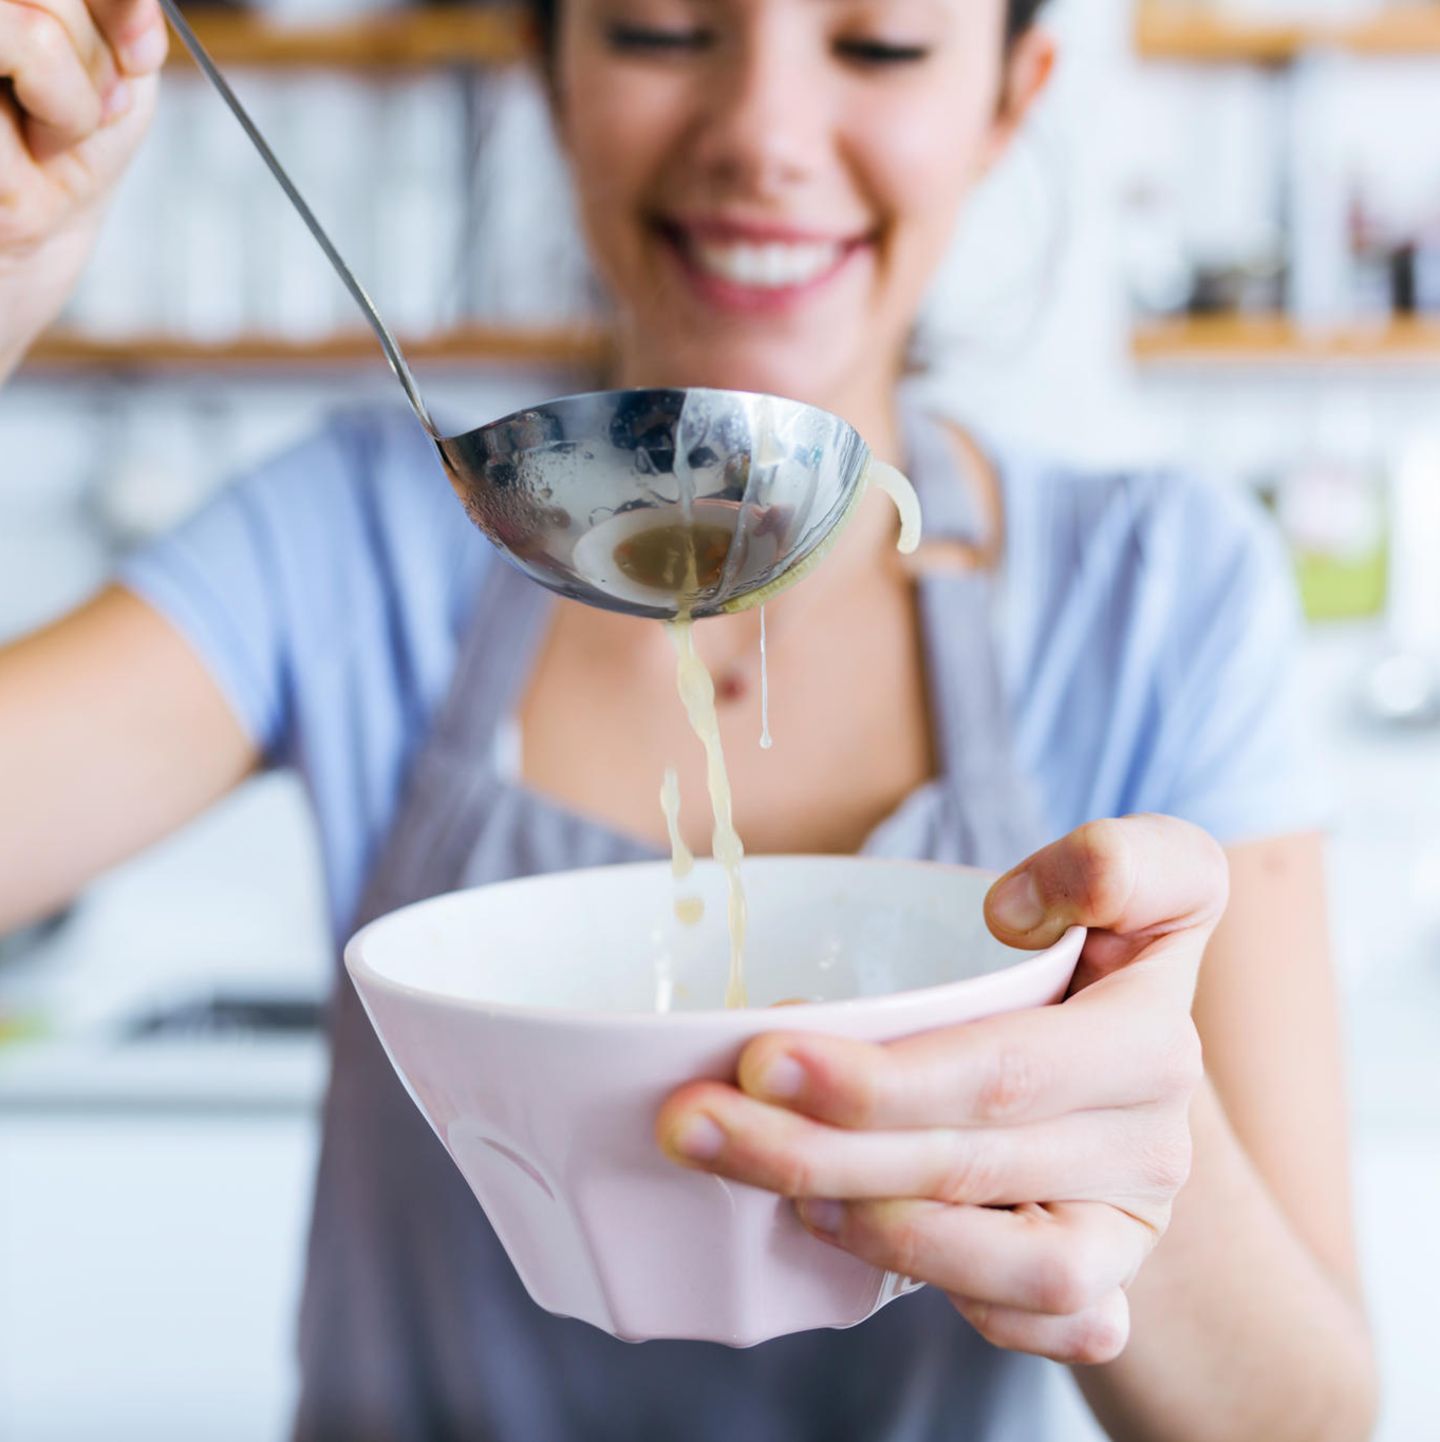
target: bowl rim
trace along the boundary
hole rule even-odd
[[[362,995],[364,987],[428,1005],[477,1013],[490,1018],[594,1030],[636,1027],[753,1029],[756,1019],[778,1015],[775,1007],[711,1008],[683,1011],[588,1009],[490,1001],[449,995],[383,975],[363,954],[369,935],[399,916],[474,892],[552,882],[557,878],[670,867],[670,860],[661,858],[538,873],[446,891],[400,906],[366,923],[349,938],[342,949],[343,964]],[[925,987],[816,1002],[799,1002],[780,1008],[785,1018],[801,1021],[903,1011],[926,1002],[939,1002],[961,989],[976,989],[1015,973],[1047,970],[1067,965],[1073,975],[1088,929],[1073,924],[1049,947],[1018,955],[1014,961],[993,971]],[[822,863],[877,868],[925,869],[996,878],[1003,873],[969,865],[922,860],[813,853],[782,853],[747,857],[748,864]],[[710,858],[696,858],[696,867],[718,865]]]

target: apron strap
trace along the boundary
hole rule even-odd
[[[938,765],[955,800],[954,814],[971,834],[970,857],[977,863],[1014,862],[1036,847],[1047,832],[1032,783],[1021,771],[1014,751],[1014,727],[1000,660],[995,622],[997,577],[990,567],[936,569],[923,573],[918,584],[922,634]],[[909,404],[901,411],[911,478],[920,496],[926,539],[976,543],[985,539],[980,506],[958,463],[953,439],[947,435],[944,422]]]
[[[382,839],[360,897],[354,925],[359,926],[392,909],[454,885],[477,832],[494,805],[500,773],[496,734],[526,676],[551,595],[497,555],[490,559],[480,582],[471,617],[460,641],[452,682],[429,732],[410,765],[390,827]]]
[[[909,476],[921,501],[924,541],[942,540],[975,543],[984,539],[984,526],[975,493],[957,467],[953,440],[944,422],[921,409],[912,399],[904,398],[900,408],[900,429]]]
[[[459,648],[452,685],[437,717],[433,734],[440,744],[469,754],[477,764],[493,759],[495,735],[503,722],[515,712],[521,688],[529,674],[553,599],[550,593],[497,553],[490,558]]]
[[[992,624],[994,587],[992,573],[982,568],[938,567],[923,571],[917,585],[932,719],[939,764],[945,775],[967,784],[981,778],[1003,756],[1009,733]],[[910,477],[920,499],[924,540],[974,543],[983,538],[979,508],[971,486],[957,464],[953,438],[946,434],[945,423],[912,403],[904,403],[901,412],[901,425]]]

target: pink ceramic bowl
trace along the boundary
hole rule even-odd
[[[677,922],[668,863],[654,863],[541,876],[439,897],[402,909],[365,927],[347,945],[345,962],[391,1061],[478,1198],[535,1302],[626,1339],[689,1338],[746,1346],[800,1329],[853,1326],[908,1288],[908,1283],[809,1237],[786,1202],[765,1192],[676,1167],[657,1150],[652,1124],[664,1096],[692,1077],[731,1078],[743,1043],[767,1029],[812,1030],[880,1041],[1060,999],[1068,985],[1084,935],[1076,928],[1045,953],[1023,953],[1000,946],[985,929],[980,904],[992,877],[956,867],[847,858],[776,857],[747,860],[744,875],[750,905],[749,1010],[721,1008],[728,962],[723,876],[703,862],[680,890],[704,897],[707,914],[696,927]],[[763,1008],[798,996],[812,1000],[776,1013]]]

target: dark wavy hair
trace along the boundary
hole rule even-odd
[[[559,6],[563,0],[529,0],[529,8],[537,45],[547,69],[553,57]],[[1010,47],[1033,26],[1046,0],[1006,0],[1006,46]]]
[[[1007,23],[1006,28],[1007,44],[1012,44],[1033,26],[1046,0],[1007,0]]]

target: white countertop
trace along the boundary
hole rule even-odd
[[[319,1037],[306,1039],[172,1040],[150,1042],[50,1041],[11,1047],[12,1054],[0,1058],[0,1112],[58,1109],[101,1112],[111,1110],[314,1111],[323,1096],[328,1064],[325,1044]]]
[[[95,885],[61,926],[31,953],[0,967],[0,1012],[37,1029],[34,1040],[14,1040],[0,1047],[0,1109],[50,1106],[141,1107],[315,1108],[327,1076],[324,1041],[317,1035],[126,1038],[126,1026],[151,1009],[225,993],[321,1001],[329,991],[332,969],[313,835],[303,796],[293,777],[265,776],[250,783],[204,818]]]

